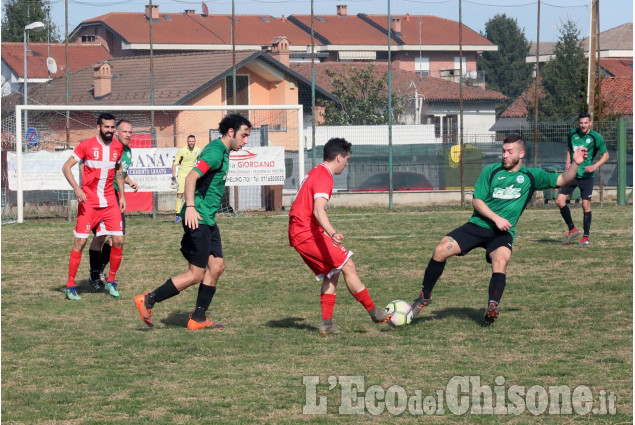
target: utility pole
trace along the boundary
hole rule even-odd
[[[591,115],[592,119],[594,118],[596,86],[596,57],[595,53],[597,49],[597,4],[599,0],[591,0],[591,18],[589,36],[588,65],[587,92],[587,99],[588,111]]]
[[[537,7],[537,31],[536,54],[536,72],[534,94],[534,144],[533,167],[537,167],[538,136],[538,128],[539,94],[539,87],[540,81],[539,79],[540,71],[540,6],[541,2],[538,0]]]

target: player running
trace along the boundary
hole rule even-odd
[[[486,261],[492,265],[492,274],[489,286],[489,300],[484,319],[484,326],[491,325],[499,316],[498,308],[506,283],[506,268],[511,258],[512,246],[515,236],[515,226],[535,191],[567,185],[575,176],[579,166],[586,158],[587,153],[585,147],[574,152],[572,165],[561,174],[550,173],[538,168],[525,168],[521,162],[525,154],[525,140],[517,135],[510,135],[503,141],[502,152],[502,163],[491,164],[483,169],[476,183],[472,202],[474,213],[467,223],[447,234],[436,247],[425,271],[420,294],[412,305],[413,317],[419,314],[422,308],[429,305],[433,288],[443,272],[447,259],[453,256],[463,256],[475,248],[481,247],[486,249]]]
[[[119,297],[119,293],[116,287],[108,282],[103,272],[110,260],[111,246],[112,243],[110,239],[106,240],[107,236],[101,228],[101,223],[92,229],[95,236],[92,241],[89,248],[90,272],[89,282],[95,290],[100,291],[104,289],[108,291],[112,297]],[[129,145],[133,132],[133,126],[128,120],[122,119],[117,122],[116,127],[116,137],[123,145],[123,152],[121,162],[121,168],[124,179],[124,183],[129,185],[136,193],[138,186],[128,175],[128,169],[131,165],[132,157],[131,149]],[[116,178],[113,185],[118,203],[119,201],[119,189]],[[122,211],[122,224],[124,239],[124,243],[126,230],[125,214]]]
[[[187,138],[187,144],[178,151],[175,157],[172,167],[172,182],[171,186],[173,189],[177,188],[177,196],[175,208],[176,214],[175,223],[179,223],[181,219],[180,215],[182,207],[182,201],[185,185],[185,179],[196,163],[197,159],[201,153],[201,148],[196,146],[196,139],[194,135],[189,135]],[[178,171],[178,176],[176,171],[177,165],[179,166]]]
[[[181,242],[181,251],[189,264],[187,271],[171,278],[152,292],[146,292],[135,297],[134,302],[145,324],[152,327],[153,323],[151,318],[154,305],[177,295],[186,288],[200,282],[196,306],[187,325],[188,329],[195,330],[207,328],[222,329],[222,325],[213,322],[205,316],[216,290],[217,282],[224,270],[224,264],[220,232],[216,224],[215,215],[220,207],[225,188],[226,175],[229,167],[229,151],[237,151],[247,144],[251,126],[250,121],[238,114],[229,114],[218,123],[221,138],[213,140],[203,150],[195,166],[185,179],[184,189],[185,205],[179,214],[183,221],[184,235]]]
[[[116,273],[122,260],[123,242],[122,213],[127,208],[123,187],[123,177],[121,169],[121,160],[124,146],[118,141],[113,139],[115,128],[115,117],[109,113],[100,114],[97,120],[99,135],[81,142],[62,168],[63,174],[73,189],[79,203],[77,221],[73,232],[75,237],[73,247],[70,254],[68,279],[65,294],[69,300],[82,300],[76,290],[75,279],[85,245],[92,229],[97,223],[101,223],[101,231],[106,235],[111,235],[113,244],[110,255],[110,272],[107,280],[112,288],[117,292]],[[80,161],[84,162],[81,188],[77,183],[71,171],[72,167]],[[116,178],[119,189],[119,204],[116,198],[113,185]]]
[[[571,129],[568,135],[568,149],[566,157],[565,169],[570,167],[572,153],[581,147],[585,147],[588,152],[587,160],[579,167],[575,178],[570,184],[561,187],[555,201],[560,210],[561,215],[568,229],[562,244],[567,246],[580,234],[573,222],[570,210],[566,201],[568,196],[572,194],[576,187],[580,187],[583,213],[583,236],[577,246],[588,246],[590,242],[589,237],[592,218],[591,206],[594,178],[594,172],[610,158],[603,138],[601,134],[591,129],[592,121],[590,114],[585,112],[579,115],[579,128]],[[593,159],[598,152],[601,156],[599,160],[593,164]]]
[[[323,162],[308,172],[301,185],[289,213],[289,241],[315,275],[318,281],[322,280],[321,297],[322,323],[317,331],[322,334],[340,333],[339,327],[334,323],[332,318],[336,297],[336,290],[340,271],[344,276],[346,286],[355,299],[360,302],[369,313],[374,323],[382,323],[390,318],[390,314],[375,306],[368,291],[362,283],[351,258],[353,252],[345,249],[341,244],[345,236],[333,229],[326,212],[327,202],[331,197],[334,184],[333,175],[340,175],[347,165],[351,152],[351,144],[342,138],[332,138],[324,145]]]

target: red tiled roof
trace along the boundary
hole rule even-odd
[[[606,101],[603,113],[609,115],[633,115],[633,78],[606,77],[602,80],[600,89],[602,98]]]
[[[46,61],[49,55],[55,59],[58,70],[51,78],[59,77],[60,75],[64,75],[64,70],[66,59],[65,44],[59,43],[48,44],[46,43],[29,43],[28,48],[32,53],[27,53],[28,61],[28,78],[48,78],[48,71]],[[70,73],[85,67],[112,57],[110,54],[101,44],[69,44],[69,63]],[[23,77],[24,65],[24,46],[22,42],[1,42],[2,51],[1,54],[2,58],[7,64],[19,77]]]
[[[197,14],[173,13],[159,13],[159,19],[153,21],[153,43],[160,44],[231,44],[231,15],[210,15],[204,16]],[[275,36],[286,36],[292,45],[310,45],[310,35],[292,23],[285,19],[264,15],[237,15],[235,25],[236,45],[267,45]],[[125,13],[111,13],[83,21],[80,26],[102,23],[108,27],[128,43],[148,43],[149,37],[149,22],[143,13]],[[320,43],[316,40],[315,45]]]
[[[333,15],[316,15],[314,22],[314,31],[316,35],[328,40],[329,44],[338,45],[385,45],[387,42],[387,35],[383,33],[379,29],[374,27],[364,20],[358,15],[349,15],[345,16]],[[298,22],[305,27],[310,29],[311,25],[311,15],[291,15],[289,20]],[[393,37],[390,44],[397,45],[396,41]]]
[[[619,58],[617,59],[600,59],[600,67],[606,71],[613,77],[633,77],[633,58]]]
[[[633,78],[632,77],[606,77],[602,79],[600,90],[602,98],[605,102],[606,108],[603,112],[604,114],[633,115]],[[534,84],[533,84],[501,114],[501,118],[528,117],[528,103],[532,103],[534,99]],[[539,86],[539,97],[543,98],[542,89]]]
[[[459,101],[459,84],[437,78],[422,76],[412,72],[394,68],[391,72],[392,86],[394,92],[414,94],[414,90],[411,86],[411,82],[416,85],[418,93],[422,94],[427,101],[440,101],[444,100]],[[338,74],[350,73],[352,68],[360,69],[368,67],[369,63],[341,63],[327,62],[316,64],[315,69],[316,85],[332,92],[334,88],[331,83],[331,79],[326,73],[327,69],[332,70]],[[464,100],[472,101],[479,100],[494,100],[499,101],[507,98],[499,92],[464,85],[463,90]],[[291,63],[290,68],[311,80],[311,63]],[[385,63],[374,64],[373,77],[377,79],[384,79],[388,69]]]
[[[531,83],[533,84],[523,92],[517,99],[513,101],[511,105],[501,114],[501,118],[512,118],[516,117],[519,118],[528,116],[528,103],[533,103],[534,99],[535,89],[535,83]],[[538,95],[541,99],[543,96],[542,91],[542,87],[540,85],[538,88]]]
[[[231,15],[208,15],[177,13],[159,13],[159,19],[153,21],[153,42],[157,44],[231,44]],[[359,14],[346,16],[332,15],[317,15],[314,21],[315,45],[324,44],[326,40],[334,45],[360,45],[373,46],[386,44],[387,15],[373,15]],[[276,36],[286,36],[291,45],[311,45],[310,35],[311,19],[310,15],[292,15],[287,18],[277,18],[267,15],[236,15],[235,34],[237,45],[265,45]],[[421,20],[422,39],[421,43],[425,45],[458,45],[458,22],[433,16],[401,15],[401,21],[402,31],[392,41],[393,45],[400,44],[419,45],[419,21]],[[82,27],[103,23],[128,43],[147,43],[149,38],[149,22],[143,13],[122,13],[107,14],[83,21],[73,32]],[[481,45],[494,46],[491,42],[471,29],[464,25],[463,38],[463,45]]]
[[[421,44],[426,45],[459,45],[459,22],[439,17],[427,15],[407,15],[391,15],[392,18],[401,18],[401,31],[398,37],[404,42],[409,45],[420,45],[419,32],[421,27]],[[493,43],[470,28],[463,24],[463,30],[462,39],[463,45],[482,45],[493,46]],[[387,26],[387,15],[368,15],[369,19],[386,29]]]

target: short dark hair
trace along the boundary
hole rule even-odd
[[[102,125],[103,121],[108,120],[108,121],[113,120],[114,122],[115,118],[112,114],[108,113],[103,113],[98,116],[97,123],[98,125]]]
[[[587,118],[591,119],[591,115],[587,112],[581,112],[579,115],[578,119]]]
[[[335,159],[339,153],[343,155],[353,153],[351,148],[352,144],[343,138],[332,138],[324,145],[323,158],[324,161],[331,161]]]
[[[187,136],[187,139],[192,138],[196,139],[197,138],[193,135],[191,134]]]
[[[248,119],[243,116],[239,114],[229,114],[223,118],[219,124],[219,131],[222,137],[228,134],[229,129],[233,129],[235,133],[244,125],[251,129],[252,125]]]
[[[116,124],[116,128],[120,128],[118,127],[123,123],[127,123],[131,125],[132,127],[132,123],[126,119],[120,119]]]
[[[506,138],[504,139],[503,144],[514,143],[520,143],[523,149],[524,150],[526,146],[526,143],[524,139],[519,135],[515,134],[511,134]]]

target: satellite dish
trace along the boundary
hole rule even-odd
[[[56,61],[51,57],[48,57],[46,61],[47,66],[48,70],[51,74],[53,74],[57,73],[58,68],[57,67]]]

